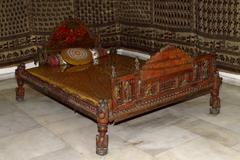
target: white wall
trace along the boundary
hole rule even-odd
[[[6,80],[4,79],[14,78],[15,76],[15,71],[17,67],[18,66],[12,66],[14,67],[0,68],[0,80]],[[32,68],[36,66],[37,66],[39,65],[35,65],[32,61],[31,63],[27,63],[26,66],[26,68]]]

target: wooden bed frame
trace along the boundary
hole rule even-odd
[[[182,51],[173,47],[167,49],[161,53],[157,53],[153,56],[141,67],[137,58],[135,61],[135,72],[119,77],[114,66],[112,66],[111,84],[112,88],[112,99],[101,99],[98,105],[94,105],[71,94],[54,85],[44,81],[32,75],[25,68],[24,64],[19,65],[16,71],[16,77],[18,86],[16,89],[16,100],[21,102],[24,98],[24,81],[31,84],[40,91],[62,102],[74,110],[84,114],[93,119],[97,122],[98,130],[98,134],[96,137],[96,153],[100,155],[105,155],[108,151],[108,124],[122,121],[138,115],[140,115],[171,104],[187,100],[199,96],[210,93],[211,94],[210,103],[210,114],[218,114],[220,111],[220,106],[219,89],[222,81],[216,68],[215,55],[211,54],[204,55],[192,58]]]

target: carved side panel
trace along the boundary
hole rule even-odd
[[[126,105],[129,103],[130,103],[136,99],[138,95],[138,88],[139,82],[135,75],[136,74],[131,74],[124,77],[116,78],[114,78],[112,80],[112,89],[113,107],[115,107],[121,105]]]

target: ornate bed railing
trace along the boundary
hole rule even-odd
[[[211,54],[204,55],[193,58],[189,56],[181,50],[173,47],[171,47],[162,52],[157,53],[148,60],[141,68],[138,59],[135,60],[135,72],[133,73],[122,76],[117,76],[114,66],[112,69],[112,116],[115,121],[119,121],[132,114],[133,116],[137,113],[142,112],[142,113],[173,103],[185,100],[191,97],[201,95],[207,92],[211,93],[211,107],[210,112],[219,113],[220,103],[216,102],[219,98],[218,95],[221,79],[216,70],[215,59],[215,55]]]

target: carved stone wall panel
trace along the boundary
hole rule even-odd
[[[31,51],[30,30],[28,12],[28,0],[17,1],[7,0],[3,0],[0,4],[0,37],[1,37],[0,42],[0,65],[3,63],[10,63],[16,61],[16,59],[21,58],[26,55],[29,56],[30,52],[29,53],[29,48]]]
[[[41,0],[32,0],[30,4],[31,4],[30,12],[31,24],[30,22],[32,33],[32,39],[34,42],[34,44],[40,44],[46,42],[46,41],[48,37],[55,27],[61,23],[64,19],[71,17],[75,17],[75,11],[76,13],[75,6],[75,1],[73,0],[63,0],[59,1],[53,0],[55,1]]]
[[[145,27],[129,25],[123,25],[122,23],[121,28],[121,46],[124,47],[128,48],[139,49],[145,51],[152,51],[154,48],[154,38],[155,34],[152,27]]]
[[[197,48],[199,48],[200,53],[209,52],[215,52],[217,55],[217,60],[220,67],[236,71],[236,70],[240,71],[240,62],[239,64],[240,56],[240,20],[239,22],[240,16],[240,0],[207,0],[209,1],[201,0],[197,0],[196,10],[197,26],[198,41]]]
[[[199,34],[215,36],[215,37],[231,39],[231,38],[235,39],[236,37],[240,37],[239,20],[239,15],[240,11],[239,10],[240,4],[239,0],[207,0],[209,1],[203,0],[197,0],[196,10],[196,14],[198,22],[197,25]]]
[[[131,24],[152,24],[152,18],[153,20],[152,14],[153,14],[152,10],[153,0],[121,0],[119,6],[119,21],[124,24],[124,23]]]
[[[194,16],[195,16],[193,13],[195,10],[194,0],[159,0],[155,0],[154,3],[154,8],[153,10],[154,14],[153,16],[154,24],[157,28],[174,31],[191,31],[195,30],[195,20]]]
[[[116,22],[117,18],[116,13],[117,15],[116,9],[118,1],[116,0],[78,0],[78,15],[81,20],[88,25],[91,26],[101,25],[112,24]]]
[[[90,30],[92,34],[94,34],[99,37],[101,41],[101,45],[104,47],[119,46],[120,40],[120,27],[118,21],[118,16],[117,7],[119,3],[118,0],[78,0],[78,16],[84,23],[90,27]]]
[[[98,35],[100,39],[101,45],[103,47],[111,47],[115,46],[116,47],[120,47],[120,35],[121,29],[119,24],[117,23],[115,24],[97,27],[96,30],[96,35]]]

